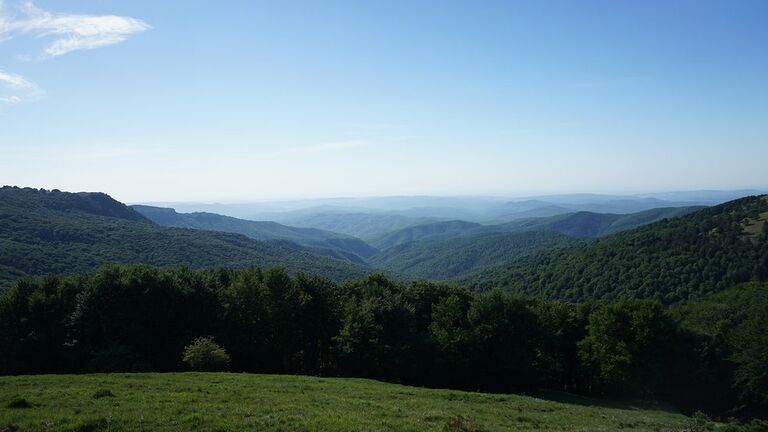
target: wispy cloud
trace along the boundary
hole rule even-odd
[[[89,50],[122,42],[134,34],[145,31],[151,28],[148,24],[141,20],[129,17],[110,15],[88,15],[53,13],[39,8],[31,1],[16,3],[11,12],[4,1],[0,0],[0,43],[6,42],[17,36],[24,35],[47,41],[43,51],[37,58],[43,60],[64,55],[77,50]],[[0,70],[0,104],[13,105],[42,98],[46,93],[34,83],[19,75]]]
[[[0,70],[0,102],[7,104],[16,104],[27,101],[35,100],[44,96],[44,91],[34,83],[19,75]]]
[[[56,57],[78,50],[88,50],[122,42],[132,35],[145,31],[151,28],[148,24],[141,20],[129,17],[112,15],[86,15],[55,13],[46,11],[36,6],[30,1],[24,2],[18,9],[20,17],[13,17],[8,15],[0,0],[0,41],[7,39],[17,34],[28,34],[36,38],[53,38],[43,50],[42,59]]]
[[[368,145],[368,142],[360,140],[352,140],[348,141],[344,141],[324,143],[315,145],[304,146],[282,149],[272,153],[277,156],[303,156],[317,154],[337,152],[364,147]]]

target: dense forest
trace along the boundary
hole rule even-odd
[[[385,234],[370,241],[370,244],[383,251],[401,245],[409,243],[430,240],[448,239],[463,236],[483,226],[478,223],[468,222],[460,220],[449,220],[436,222],[424,223],[392,231]]]
[[[577,301],[592,299],[619,299],[623,297],[656,299],[664,303],[672,303],[721,291],[740,282],[768,279],[768,196],[755,197],[741,199],[701,210],[679,218],[670,219],[604,238],[585,245],[536,253],[507,264],[466,275],[458,281],[475,289],[506,288],[516,292]]]
[[[185,265],[193,267],[225,266],[234,267],[282,265],[292,272],[301,271],[324,275],[338,281],[363,276],[369,272],[367,268],[347,262],[315,255],[283,245],[253,240],[242,235],[199,230],[159,227],[129,207],[101,193],[72,193],[25,188],[3,187],[0,191],[0,286],[22,275],[41,275],[47,273],[68,274],[93,270],[105,262],[130,263],[144,263],[162,266]]]
[[[554,232],[524,232],[520,233],[489,233],[443,240],[426,240],[404,243],[386,250],[370,259],[370,264],[374,267],[410,276],[419,279],[443,280],[462,275],[472,271],[512,261],[540,250],[566,246],[581,243],[578,239]]]
[[[377,238],[370,240],[370,244],[383,251],[408,243],[472,237],[506,233],[541,232],[551,232],[579,238],[589,238],[600,237],[632,229],[665,219],[679,217],[704,208],[699,206],[689,206],[685,207],[657,208],[629,214],[596,213],[583,211],[577,212],[568,212],[546,217],[529,217],[516,219],[510,222],[495,224],[482,224],[457,220],[440,221],[419,224],[389,232]]]
[[[0,296],[0,374],[129,371],[170,371],[184,369],[182,354],[214,342],[228,361],[219,365],[237,371],[356,376],[420,385],[508,392],[554,389],[601,396],[662,398],[690,410],[701,409],[719,417],[764,415],[768,406],[768,344],[763,327],[768,309],[768,284],[735,287],[719,295],[666,310],[658,301],[626,300],[614,303],[575,303],[528,298],[500,290],[478,293],[454,286],[424,282],[403,285],[378,274],[339,285],[328,279],[300,274],[293,277],[281,269],[163,269],[141,265],[108,265],[91,274],[62,277],[22,278]]]

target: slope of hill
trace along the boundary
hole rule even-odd
[[[443,239],[457,237],[473,229],[481,227],[480,224],[458,220],[451,221],[442,221],[416,225],[388,233],[373,240],[371,240],[371,244],[381,250],[385,250],[395,246],[410,242],[431,239]]]
[[[671,303],[712,293],[751,279],[764,280],[768,278],[768,228],[756,236],[749,228],[768,211],[768,196],[745,198],[695,212],[676,219],[666,219],[637,229],[606,237],[586,245],[536,254],[508,264],[470,274],[459,280],[477,289],[504,287],[521,292],[574,300],[599,298],[614,299],[625,297],[655,298]]]
[[[389,249],[374,257],[370,262],[376,267],[408,275],[415,278],[432,279],[445,279],[462,275],[475,270],[513,260],[542,249],[576,244],[578,240],[558,233],[531,232],[527,233],[491,233],[445,240],[436,240],[406,243]]]
[[[367,268],[248,238],[242,235],[157,226],[132,209],[104,194],[71,193],[4,186],[0,191],[0,284],[22,275],[37,275],[47,273],[65,274],[92,270],[105,262],[132,263],[145,263],[163,266],[186,265],[194,267],[213,266],[239,267],[244,266],[283,266],[290,271],[312,271],[338,280],[359,277],[369,272]]]
[[[358,238],[319,229],[291,227],[274,222],[245,220],[213,213],[198,212],[194,213],[178,213],[174,209],[139,205],[130,206],[150,220],[161,226],[238,233],[257,240],[291,242],[314,253],[361,263],[378,252],[377,250]]]
[[[308,214],[279,220],[284,224],[297,227],[315,228],[353,236],[368,242],[389,232],[420,224],[435,221],[435,219],[410,217],[393,214],[369,213],[319,213],[315,214]]]
[[[572,195],[558,195],[538,197],[521,201],[511,201],[500,206],[492,212],[493,217],[485,222],[502,223],[527,218],[533,218],[554,216],[576,212],[606,213],[625,214],[640,212],[657,208],[682,207],[688,207],[703,204],[699,202],[670,201],[649,197],[616,196],[587,194],[576,194]]]
[[[21,432],[50,431],[52,422],[59,431],[177,431],[181,430],[214,431],[256,430],[263,431],[432,431],[486,431],[509,430],[564,431],[568,430],[611,431],[644,431],[681,430],[690,420],[683,415],[649,404],[621,403],[563,394],[550,394],[555,400],[538,397],[479,393],[411,387],[362,379],[219,373],[143,373],[137,374],[60,375],[0,377],[0,425],[16,424]],[[31,409],[4,409],[15,398],[29,401]],[[94,398],[97,393],[108,397]]]
[[[532,231],[551,231],[577,237],[599,237],[631,229],[667,218],[675,218],[701,209],[704,207],[672,207],[670,208],[659,208],[628,214],[594,213],[585,211],[544,218],[527,219],[515,221],[500,225],[496,228],[489,227],[488,230],[494,229],[511,232]]]
[[[521,219],[547,217],[569,213],[573,213],[574,209],[563,206],[536,200],[530,200],[521,202],[510,202],[501,207],[489,215],[484,222],[492,224],[502,223]]]
[[[599,237],[631,229],[666,218],[678,217],[703,208],[704,207],[674,207],[654,209],[630,214],[606,214],[586,212],[570,213],[547,217],[526,218],[495,225],[483,225],[462,221],[441,221],[416,225],[391,232],[371,241],[378,249],[385,251],[391,247],[413,241],[432,240],[446,240],[454,238],[482,235],[493,233],[555,232],[574,237],[585,238]]]
[[[699,401],[690,401],[704,407],[707,393],[717,395],[717,399],[735,407],[752,407],[739,414],[743,417],[760,416],[760,412],[768,414],[768,333],[765,328],[768,317],[768,283],[751,282],[727,289],[721,292],[673,307],[670,312],[681,324],[684,329],[698,334],[705,347],[701,352],[718,353],[727,361],[722,362],[719,370],[699,364],[690,365],[696,371],[695,384],[699,391],[692,392]],[[719,391],[711,391],[718,383],[722,383]]]

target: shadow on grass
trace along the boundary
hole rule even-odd
[[[664,402],[648,400],[624,399],[603,399],[551,390],[541,391],[531,393],[530,396],[545,400],[569,404],[594,407],[619,409],[628,410],[649,410],[662,411],[672,413],[681,413],[681,411],[671,404]]]

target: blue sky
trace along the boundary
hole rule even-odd
[[[422,2],[368,1],[328,2],[69,0],[24,2],[4,0],[0,20],[0,183],[68,190],[103,190],[124,201],[237,200],[276,198],[429,194],[486,194],[509,195],[572,192],[643,192],[706,188],[727,189],[768,186],[768,1],[586,1]]]

